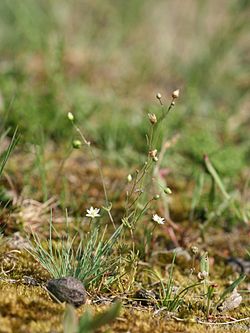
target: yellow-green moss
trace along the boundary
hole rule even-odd
[[[53,302],[45,291],[40,287],[31,287],[20,285],[14,285],[1,282],[0,285],[0,333],[36,333],[63,332],[62,322],[65,306]],[[120,332],[147,333],[155,332],[156,333],[164,333],[191,332],[195,333],[216,332],[246,332],[249,327],[250,323],[244,322],[239,323],[232,326],[214,326],[210,327],[192,322],[192,318],[182,322],[172,319],[165,313],[155,316],[153,310],[142,308],[125,307],[119,317],[110,327],[110,332]],[[245,317],[249,315],[247,307],[241,307],[241,309],[234,313],[234,317]],[[90,306],[97,312],[104,310],[105,306],[97,306]],[[85,306],[82,306],[77,312],[79,316],[83,313]],[[103,332],[108,328],[105,327],[98,332]]]

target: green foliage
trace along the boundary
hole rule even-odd
[[[236,279],[236,280],[231,283],[229,287],[228,287],[223,291],[219,297],[219,300],[217,302],[215,306],[215,308],[224,301],[227,296],[231,294],[234,290],[235,289],[239,286],[239,284],[243,282],[246,277],[245,275],[241,275],[241,276]]]
[[[234,225],[243,222],[247,223],[250,215],[250,210],[248,204],[242,200],[242,196],[240,192],[235,189],[231,183],[226,186],[224,180],[219,173],[210,159],[206,154],[203,158],[204,170],[200,171],[196,176],[196,185],[193,194],[190,214],[190,218],[194,219],[195,215],[199,210],[205,213],[202,219],[203,223],[201,226],[203,237],[208,226],[213,222],[223,221],[227,221],[226,227],[229,229]],[[228,188],[232,188],[229,192]]]
[[[147,256],[154,261],[151,249],[168,241],[165,231],[170,234],[173,242],[180,237],[174,222],[186,219],[186,209],[175,204],[179,199],[185,206],[192,186],[195,186],[191,201],[190,220],[199,222],[203,239],[210,236],[208,227],[211,223],[228,228],[240,221],[248,223],[250,216],[247,188],[247,174],[245,165],[249,162],[248,117],[246,111],[249,97],[248,58],[248,42],[249,20],[247,16],[250,5],[249,0],[223,1],[220,12],[216,1],[183,1],[182,6],[174,1],[135,0],[131,1],[117,0],[56,1],[50,0],[1,0],[0,8],[0,119],[4,118],[0,131],[12,128],[7,134],[13,138],[8,148],[0,157],[0,178],[17,140],[16,127],[22,134],[21,150],[25,156],[30,143],[35,144],[35,158],[30,154],[27,159],[26,174],[14,184],[21,198],[31,198],[35,179],[29,164],[38,169],[43,200],[47,201],[54,176],[49,172],[58,161],[57,156],[60,147],[74,140],[85,139],[78,127],[75,138],[65,115],[70,111],[84,127],[93,152],[98,148],[104,159],[128,167],[134,179],[126,187],[127,201],[122,223],[111,235],[92,220],[89,232],[82,232],[78,226],[77,233],[72,235],[67,226],[61,233],[56,230],[51,219],[49,239],[44,241],[40,234],[33,234],[32,256],[55,278],[71,275],[82,280],[87,287],[101,287],[104,279],[106,287],[117,283],[121,290],[131,290],[138,277],[137,266],[145,264]],[[245,278],[239,277],[222,293],[215,292],[215,285],[209,282],[213,275],[209,270],[208,254],[204,253],[200,259],[200,280],[194,279],[194,270],[186,283],[178,290],[173,276],[175,255],[167,279],[159,273],[152,273],[159,283],[160,297],[154,300],[158,308],[176,312],[184,305],[190,310],[194,301],[208,318]],[[88,309],[78,323],[74,309],[68,306],[65,316],[65,333],[92,332],[115,318],[120,310],[117,304],[108,311],[95,316]],[[142,114],[155,113],[159,120],[168,109],[159,105],[154,93],[161,92],[164,105],[171,103],[171,91],[180,87],[180,97],[173,113],[156,128],[154,135],[147,137],[149,145],[145,145],[150,123],[143,120]],[[158,238],[153,237],[154,228],[142,227],[136,222],[157,206],[167,222]],[[57,197],[70,197],[75,195],[71,189],[75,182],[75,163],[62,180],[65,193],[58,194],[58,184],[54,185]],[[130,236],[124,243],[124,259],[114,252],[124,227]],[[176,134],[182,134],[177,144],[171,142],[160,162],[160,149]],[[103,174],[97,162],[105,193],[105,209],[113,222]],[[158,149],[157,159],[150,158],[139,170],[138,166],[150,149]],[[14,213],[14,217],[25,218],[30,212],[17,200],[20,210]],[[169,181],[173,190],[173,201],[161,196]],[[0,185],[0,203],[8,203],[7,191]],[[55,157],[50,170],[47,166],[47,146]],[[157,189],[153,194],[148,191],[152,176]],[[143,228],[146,236],[145,243],[138,237]],[[77,197],[77,203],[88,196],[86,192]],[[120,216],[120,201],[113,205]],[[130,167],[135,164],[137,169],[133,174]],[[65,167],[58,175],[59,184]],[[153,197],[144,204],[148,193]],[[60,200],[58,209],[67,204]],[[24,170],[17,165],[18,175]],[[85,164],[84,157],[77,162]],[[187,10],[194,15],[186,15]]]
[[[191,284],[184,288],[180,290],[175,285],[175,281],[173,277],[173,272],[175,259],[176,257],[176,253],[174,253],[174,254],[168,277],[166,283],[164,280],[158,272],[153,272],[153,274],[159,281],[161,286],[160,291],[160,296],[158,301],[157,299],[157,305],[162,311],[162,309],[166,310],[170,312],[176,312],[180,307],[184,301],[185,297],[189,291],[200,285],[200,282],[191,283]]]
[[[90,309],[87,309],[81,317],[78,322],[75,310],[71,305],[67,305],[64,318],[64,333],[93,333],[100,328],[114,321],[119,314],[121,310],[121,302],[117,302],[112,305],[106,310],[101,313],[94,315]]]
[[[215,296],[214,292],[217,287],[217,285],[210,281],[211,277],[211,275],[209,279],[209,273],[210,269],[209,264],[209,260],[208,253],[206,252],[201,255],[200,262],[200,268],[199,277],[202,281],[204,292],[203,297],[203,309],[206,314],[207,319],[208,318],[210,314],[219,310],[218,306],[225,300],[227,296],[231,295],[234,291],[239,285],[239,284],[243,282],[246,276],[242,275],[236,279],[233,283],[222,292],[221,292],[219,296]]]
[[[0,4],[2,39],[5,43],[1,46],[5,48],[14,46],[15,50],[30,49],[34,50],[41,49],[45,46],[49,31],[53,28],[54,23],[51,9],[50,1],[45,1],[38,0],[36,3],[31,0],[26,0],[19,2],[4,0]],[[13,27],[10,29],[7,27]],[[13,29],[15,32],[13,35]]]
[[[79,241],[76,235],[72,237],[68,229],[66,231],[66,239],[61,239],[60,244],[53,242],[52,235],[53,231],[60,240],[61,237],[54,227],[51,219],[50,226],[50,235],[48,240],[44,242],[41,241],[38,234],[33,234],[34,241],[32,244],[32,249],[28,251],[49,273],[54,278],[58,278],[72,276],[84,282],[86,287],[96,285],[97,285],[106,273],[111,273],[115,270],[119,257],[117,258],[110,256],[111,252],[119,237],[122,230],[122,226],[119,226],[107,240],[104,239],[105,235],[105,229],[102,233],[98,225],[94,225],[88,233],[82,236]]]
[[[189,279],[190,283],[186,286],[177,288],[173,275],[174,261],[175,261],[176,253],[174,255],[167,279],[167,280],[162,277],[159,272],[153,272],[153,277],[158,279],[160,283],[160,297],[154,300],[160,311],[165,310],[172,312],[182,311],[186,307],[193,307],[194,295],[200,300],[195,304],[203,313],[208,318],[211,313],[215,313],[219,311],[218,307],[227,297],[231,295],[236,288],[245,280],[245,276],[241,276],[238,278],[228,287],[223,291],[218,294],[214,291],[219,286],[211,281],[212,277],[210,273],[208,253],[204,252],[200,258],[200,270],[197,276],[198,280],[191,274]],[[187,297],[189,292],[191,292],[191,297]]]
[[[0,155],[0,178],[2,174],[5,166],[10,156],[10,155],[14,149],[15,146],[18,140],[17,131],[16,129],[12,138],[10,144],[9,144],[7,149]],[[2,140],[4,136],[3,135],[0,139],[0,144],[1,142],[1,138]]]
[[[225,143],[220,142],[218,135],[218,131],[214,129],[207,128],[208,126],[205,122],[202,130],[195,127],[193,129],[189,128],[184,132],[185,143],[182,139],[179,144],[181,150],[185,157],[190,161],[190,166],[187,168],[192,172],[197,169],[203,165],[203,159],[204,155],[208,155],[212,160],[216,168],[220,174],[224,177],[237,177],[239,173],[244,167],[246,162],[247,156],[247,148],[245,144],[240,145],[230,142],[230,140]],[[209,125],[211,125],[210,120]]]
[[[35,133],[42,128],[47,138],[58,141],[67,139],[71,129],[65,118],[65,113],[70,110],[76,111],[80,121],[87,123],[88,130],[100,147],[107,150],[119,160],[120,152],[128,146],[133,147],[135,153],[142,151],[146,131],[140,121],[142,108],[150,109],[148,102],[153,100],[155,93],[148,94],[148,84],[155,89],[166,89],[166,82],[173,82],[177,85],[188,82],[183,92],[185,102],[179,106],[181,113],[168,121],[168,134],[178,130],[187,131],[182,146],[185,151],[194,149],[186,140],[194,138],[194,145],[198,146],[208,154],[217,147],[220,139],[227,136],[227,124],[231,116],[240,112],[244,100],[247,96],[245,67],[247,56],[245,45],[241,42],[248,30],[249,23],[245,16],[247,5],[225,4],[223,8],[223,18],[219,22],[209,16],[210,34],[203,26],[209,12],[215,8],[213,3],[196,1],[191,5],[198,18],[193,25],[193,29],[200,32],[190,39],[192,33],[191,24],[182,17],[182,11],[177,5],[161,2],[156,6],[153,0],[145,2],[141,0],[130,2],[108,0],[104,2],[100,0],[82,2],[78,0],[74,3],[64,0],[58,3],[48,0],[24,0],[20,2],[4,0],[0,2],[0,50],[3,55],[7,55],[6,66],[1,67],[0,87],[6,105],[13,99],[6,126],[19,127],[27,140],[32,140]],[[242,147],[246,145],[240,122],[239,128],[232,139],[234,148],[231,153],[238,155],[233,164],[229,153],[216,153],[220,162],[215,164],[223,174],[235,173],[242,167],[240,150],[234,146],[240,134]],[[183,46],[183,53],[162,43],[160,31],[171,40],[173,32],[170,26],[180,17],[180,30],[184,32],[178,36],[178,43]],[[201,143],[193,130],[193,124],[204,127],[209,124],[205,135],[209,134],[209,139]],[[169,25],[165,22],[164,12],[172,13]],[[193,153],[196,159],[201,157],[195,147]],[[133,99],[142,97],[138,105]],[[226,154],[227,160],[225,168],[224,159]],[[167,87],[168,95],[172,88]],[[140,91],[145,87],[145,94]],[[155,53],[159,54],[156,60]]]

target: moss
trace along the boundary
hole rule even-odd
[[[41,282],[45,281],[49,278],[49,274],[43,269],[39,263],[34,261],[34,259],[30,256],[28,252],[24,250],[22,250],[18,252],[13,252],[13,254],[9,259],[4,262],[3,262],[2,266],[4,271],[9,271],[8,274],[8,278],[17,280],[21,280],[24,276],[28,276],[33,278]],[[4,253],[2,253],[2,257],[7,256],[8,258],[8,253],[12,253],[12,249],[10,249],[6,248]]]
[[[26,333],[55,332],[59,333],[63,331],[62,322],[65,306],[53,302],[46,291],[40,286],[33,287],[23,285],[19,282],[12,284],[6,280],[6,282],[0,280],[0,322],[1,332],[5,333],[14,332]],[[118,319],[109,327],[110,332],[125,332],[130,331],[134,333],[152,332],[153,328],[155,333],[167,332],[171,333],[180,332],[218,332],[218,333],[227,331],[238,332],[245,332],[249,324],[245,322],[238,323],[232,326],[214,326],[210,327],[196,323],[196,318],[204,318],[200,302],[197,295],[192,292],[186,299],[183,307],[175,314],[178,319],[175,319],[165,311],[161,311],[157,316],[154,309],[147,307],[138,307],[138,305],[130,303],[124,305],[122,312]],[[10,272],[8,277],[21,279],[25,274],[41,280],[46,280],[46,274],[40,267],[26,252],[22,252],[19,256],[14,272]],[[217,261],[219,265],[212,267],[211,278],[219,285],[221,290],[225,287],[225,268],[223,262]],[[184,286],[190,283],[189,274],[186,274],[186,268],[179,261],[174,270],[175,285],[179,285]],[[249,302],[245,299],[245,304],[227,315],[237,318],[243,318],[249,316],[248,309]],[[146,288],[152,282],[149,277],[147,270],[138,270],[136,277],[137,281],[145,281]],[[101,305],[91,305],[94,311],[98,312],[103,310],[105,306]],[[160,267],[166,265],[169,260],[165,259],[159,266],[159,262],[154,263],[156,269],[160,269]],[[231,321],[226,316],[214,318],[217,321]],[[86,306],[82,306],[77,312],[79,316],[84,312]],[[117,288],[113,285],[111,296],[117,295]],[[227,279],[234,278],[234,274],[227,272]],[[95,295],[91,294],[90,299],[95,299]],[[105,332],[106,327],[98,332]],[[139,286],[136,282],[133,287]],[[110,293],[105,295],[110,298]],[[105,296],[103,292],[101,296]]]
[[[218,333],[222,332],[224,333],[228,331],[229,326],[221,327],[216,326],[212,327],[209,327],[205,325],[197,324],[194,319],[191,319],[186,321],[178,322],[178,319],[172,320],[166,315],[155,316],[152,311],[144,311],[132,309],[126,309],[123,313],[121,320],[117,320],[112,326],[111,332],[125,332],[129,331],[135,333],[147,333],[151,332],[162,333],[179,333],[183,332],[202,333],[208,332],[211,333],[215,332]],[[232,332],[244,332],[248,326],[245,324],[240,323],[232,326]]]
[[[51,328],[61,331],[61,320],[64,309],[63,305],[53,303],[46,292],[40,287],[30,287],[21,285],[9,284],[0,281],[0,287],[1,291],[0,296],[0,321],[2,332],[30,332],[34,333],[43,332],[51,332]]]
[[[41,281],[46,281],[49,277],[48,273],[23,249],[3,265],[4,269],[15,267],[8,274],[7,279],[16,279],[17,283],[12,284],[8,282],[0,281],[0,325],[2,333],[17,332],[33,333],[40,332],[62,332],[62,320],[65,306],[54,303],[42,287],[25,286],[21,283],[23,276],[29,276]],[[209,327],[205,325],[200,325],[195,322],[196,318],[205,318],[199,296],[192,292],[187,295],[183,305],[176,314],[180,321],[175,320],[164,311],[155,316],[154,310],[146,307],[138,308],[136,304],[130,302],[125,304],[121,316],[110,326],[110,332],[152,332],[152,327],[156,333],[165,332],[225,332],[225,328],[234,332],[244,332],[248,324],[244,322],[238,323],[233,326]],[[236,275],[225,263],[224,256],[229,256],[227,251],[229,243],[233,252],[242,255],[248,243],[248,237],[244,233],[244,229],[238,229],[238,233],[234,235],[225,235],[224,230],[214,229],[212,239],[208,238],[206,243],[198,245],[201,250],[208,249],[211,259],[211,280],[219,285],[219,293],[225,288],[228,281],[235,279]],[[190,284],[190,268],[193,262],[177,255],[174,271],[174,285],[182,287]],[[147,290],[155,281],[150,274],[147,267],[139,265],[134,278],[134,282],[131,286],[130,292],[132,295],[141,283]],[[153,268],[165,274],[172,260],[172,253],[166,251],[166,254],[155,255],[149,258],[148,264]],[[243,318],[249,315],[248,310],[249,302],[244,299],[245,303],[229,315],[235,318]],[[119,286],[115,284],[107,291],[102,290],[101,296],[112,297],[119,295]],[[120,282],[126,290],[126,286],[130,280],[130,271],[124,266],[125,275]],[[103,305],[96,305],[92,308],[98,312],[103,309]],[[162,243],[156,242],[155,250],[163,248]],[[12,250],[6,247],[1,251],[3,255]],[[217,321],[226,321],[231,320],[225,317],[214,319]],[[85,309],[83,305],[77,312],[80,316]],[[198,272],[199,260],[197,255],[195,265]],[[159,294],[159,288],[155,285],[154,291]],[[90,299],[96,299],[93,293]],[[218,248],[222,250],[218,255]],[[241,289],[245,288],[244,284]]]
[[[20,253],[16,253],[2,264],[5,271],[11,270],[4,278],[18,280],[15,284],[0,281],[0,332],[6,333],[13,332],[24,333],[49,332],[62,332],[62,320],[65,306],[54,303],[43,288],[21,285],[23,277],[28,276],[42,282],[48,279],[49,275],[24,249]],[[178,242],[184,250],[183,255],[177,255],[174,271],[174,285],[182,287],[190,285],[190,269],[192,265],[192,259],[188,258],[189,249],[193,245],[198,246],[200,251],[208,251],[211,259],[211,280],[219,285],[220,292],[225,287],[229,280],[234,280],[236,275],[229,266],[225,264],[225,258],[232,256],[243,258],[249,243],[249,237],[246,226],[240,226],[232,233],[226,233],[221,227],[208,227],[203,241],[200,236],[199,223],[195,220],[192,224],[187,218],[190,207],[186,200],[187,180],[173,182],[170,187],[175,189],[171,211],[171,216],[175,222],[179,221],[179,229],[175,231]],[[196,317],[203,318],[202,306],[199,297],[193,293],[188,294],[183,305],[175,315],[181,319],[175,321],[164,310],[157,316],[151,308],[139,308],[137,304],[130,302],[124,305],[121,315],[109,328],[111,332],[168,332],[172,333],[181,332],[223,332],[227,331],[238,332],[244,332],[249,324],[243,322],[233,326],[211,327],[200,325],[195,322]],[[155,237],[151,252],[139,262],[130,260],[128,255],[131,243],[131,237],[124,237],[124,241],[120,247],[125,247],[112,255],[121,255],[123,259],[119,272],[124,274],[118,281],[98,291],[101,297],[115,297],[120,295],[128,298],[139,288],[152,289],[159,295],[159,288],[148,269],[153,269],[159,271],[166,277],[168,268],[172,261],[173,253],[169,250],[173,248],[173,243],[170,239],[166,225],[155,230]],[[101,205],[101,188],[98,174],[92,163],[87,163],[85,159],[75,154],[65,165],[63,173],[68,179],[66,195],[68,199],[63,202],[66,207],[69,202],[71,209],[68,215],[77,217],[84,215],[87,199],[89,204]],[[34,227],[39,236],[44,237],[48,236],[48,223],[50,216],[50,209],[42,210],[40,216],[37,212],[43,205],[36,202],[35,206],[26,207],[21,203],[17,210],[24,214],[17,214],[15,210],[6,212],[1,218],[6,226],[4,233],[10,235],[15,229],[20,229],[22,236],[26,238],[29,227]],[[111,200],[114,201],[114,215],[118,221],[122,210],[124,198],[122,194],[126,170],[118,171],[108,167],[104,172],[105,177],[110,181],[109,186],[114,183]],[[57,164],[48,176],[48,183],[58,195],[62,192],[62,183],[60,177],[57,186],[53,187]],[[229,315],[236,318],[243,318],[249,316],[248,310],[249,302],[248,301]],[[142,242],[145,229],[148,225],[149,217],[147,216],[136,232],[135,236],[136,246]],[[36,176],[32,174],[30,178],[31,184],[27,195],[32,195],[32,189],[39,190],[36,199],[41,198],[41,189]],[[26,173],[21,167],[17,171],[16,181],[20,189],[24,187],[22,175]],[[55,220],[64,221],[62,206],[55,208]],[[1,249],[1,256],[5,256],[11,249],[5,245]],[[97,312],[104,310],[104,305],[96,305],[92,308]],[[64,223],[59,223],[55,226],[63,233]],[[197,273],[199,267],[199,255],[197,255],[195,265]],[[59,158],[51,155],[54,151],[47,155],[55,162]],[[15,166],[21,164],[21,154],[15,162]],[[84,305],[77,312],[80,316],[85,309]],[[94,290],[89,290],[92,294],[91,299],[95,299]],[[226,317],[215,320],[228,321]],[[72,223],[72,228],[78,228],[76,224]],[[30,215],[33,208],[34,216]],[[104,332],[107,327],[99,331]],[[53,241],[60,242],[59,238]],[[72,200],[75,203],[72,208]]]
[[[0,325],[2,333],[10,333],[14,332],[23,333],[42,333],[57,332],[59,333],[63,331],[62,322],[65,306],[53,302],[45,291],[40,287],[31,287],[20,285],[13,285],[0,282]],[[165,312],[155,316],[154,310],[147,308],[136,308],[132,307],[124,307],[120,316],[110,327],[110,332],[125,332],[129,331],[135,333],[152,332],[152,328],[156,333],[195,332],[203,333],[204,332],[215,332],[219,333],[231,330],[233,332],[242,332],[246,331],[248,323],[246,322],[239,323],[232,326],[220,327],[209,327],[195,323],[194,317],[178,322],[178,319],[174,320],[170,318]],[[246,317],[248,313],[247,307],[242,307],[234,313],[230,314],[236,317]],[[91,306],[96,313],[102,311],[106,306]],[[85,305],[77,311],[79,316],[84,312]],[[98,332],[106,332],[106,327]]]

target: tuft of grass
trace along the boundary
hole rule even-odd
[[[158,301],[157,299],[157,306],[161,311],[165,310],[169,312],[174,312],[178,311],[178,310],[184,301],[185,297],[189,291],[190,290],[200,285],[200,282],[191,283],[191,284],[186,287],[185,287],[179,291],[177,287],[175,286],[175,282],[173,276],[173,272],[176,255],[176,251],[173,257],[167,282],[166,283],[160,274],[155,272],[153,273],[156,278],[159,279],[161,288],[160,289],[160,296]]]
[[[40,239],[39,235],[34,233],[33,238],[32,249],[28,251],[49,273],[52,278],[58,278],[72,276],[84,282],[86,287],[98,285],[103,278],[107,274],[112,274],[115,270],[119,257],[110,256],[115,244],[120,236],[123,226],[119,226],[109,238],[105,241],[106,233],[106,227],[102,233],[101,233],[99,225],[93,225],[87,234],[83,235],[76,234],[72,237],[67,227],[66,237],[64,240],[54,227],[51,218],[50,223],[50,228],[49,239],[44,242]],[[57,238],[61,239],[60,243],[53,242],[52,234],[54,233]]]

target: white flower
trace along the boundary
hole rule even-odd
[[[87,212],[86,217],[94,218],[99,217],[100,217],[99,211],[101,210],[97,208],[93,208],[91,205],[90,209],[87,209]]]
[[[161,217],[156,214],[154,214],[152,218],[154,222],[157,222],[159,224],[164,224],[164,218]]]

